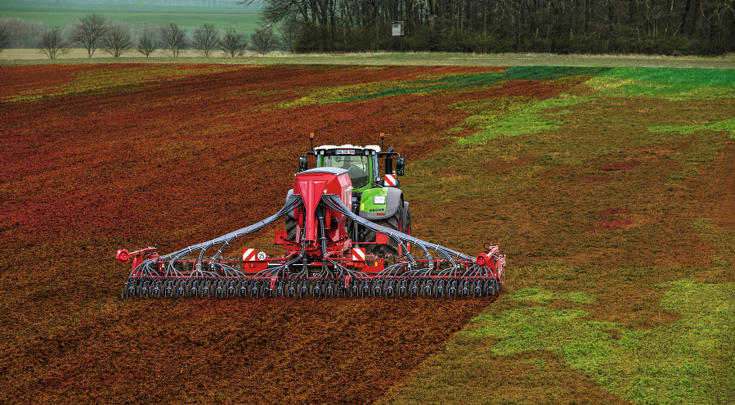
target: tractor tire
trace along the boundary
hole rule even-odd
[[[286,218],[286,223],[287,239],[295,242],[296,236],[297,225],[297,221],[293,218],[292,218],[288,216]]]
[[[388,244],[383,245],[373,244],[365,245],[367,254],[373,254],[379,257],[385,257],[388,255],[398,255],[398,247],[397,242],[392,239],[388,239]],[[400,224],[399,211],[393,216],[386,219],[373,221],[375,224],[399,231]],[[369,229],[365,229],[364,234],[364,242],[376,242],[376,233]]]
[[[373,221],[375,224],[390,228],[409,235],[411,234],[411,222],[410,211],[407,204],[403,203],[401,208],[397,211],[395,215],[389,218],[382,220]],[[395,256],[405,254],[395,240],[389,239],[387,245],[366,245],[366,253],[375,255],[379,257],[385,257],[390,254]],[[375,233],[368,229],[365,229],[365,242],[375,242],[376,238]]]

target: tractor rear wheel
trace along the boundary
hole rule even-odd
[[[372,244],[364,245],[366,248],[366,253],[375,255],[379,257],[384,257],[388,255],[398,255],[398,246],[396,241],[390,238],[387,244],[382,245],[380,244]],[[374,224],[389,228],[398,231],[400,226],[399,210],[394,216],[383,220],[378,220],[372,221]],[[376,233],[369,229],[365,229],[364,238],[364,242],[376,242]]]
[[[395,215],[386,219],[373,221],[373,223],[410,235],[411,233],[411,225],[410,212],[408,208],[408,204],[403,203],[400,209],[398,209]],[[384,245],[370,244],[372,245],[365,245],[367,254],[373,254],[380,257],[384,257],[389,254],[392,255],[401,255],[406,253],[402,252],[397,242],[390,237],[388,243]],[[365,228],[364,242],[376,242],[376,237],[375,232]]]

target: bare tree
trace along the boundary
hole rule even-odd
[[[230,28],[226,30],[220,41],[219,45],[221,50],[231,57],[239,56],[243,54],[244,51],[248,44],[245,38],[245,34],[239,34],[234,28]]]
[[[254,49],[264,55],[268,52],[273,50],[277,48],[279,44],[278,38],[275,35],[271,26],[267,26],[260,29],[256,29],[254,34],[251,37],[252,45]]]
[[[136,44],[136,50],[147,57],[149,57],[157,48],[157,41],[152,31],[143,31],[140,35]]]
[[[131,34],[130,29],[125,23],[119,23],[111,26],[100,40],[100,47],[106,52],[117,58],[118,57],[132,49],[133,45],[132,35]]]
[[[160,28],[162,48],[169,50],[172,52],[173,57],[178,57],[180,50],[185,48],[186,44],[186,36],[185,32],[179,29],[176,23],[171,23]]]
[[[289,52],[294,52],[294,46],[300,32],[302,28],[303,24],[300,20],[296,15],[292,14],[280,24],[278,30],[281,35],[282,41],[284,46],[288,48]]]
[[[41,22],[26,22],[19,18],[14,18],[12,19],[0,19],[1,23],[5,26],[6,30],[5,32],[7,43],[6,48],[34,48],[40,40],[40,38],[47,29]]]
[[[57,59],[57,57],[66,52],[66,48],[67,44],[59,29],[58,28],[54,28],[46,32],[42,35],[36,47],[50,59]]]
[[[204,24],[204,25],[194,30],[192,38],[193,45],[195,49],[206,57],[209,57],[212,53],[218,49],[221,37],[220,32],[215,28],[213,24]]]
[[[135,45],[135,49],[142,54],[148,57],[162,46],[161,45],[159,40],[161,27],[159,23],[147,22],[141,23],[139,22],[134,25],[135,38],[136,36]]]
[[[93,13],[81,18],[74,25],[71,32],[71,40],[82,45],[88,52],[88,58],[91,58],[99,46],[102,38],[108,30],[108,25],[105,17],[97,13]]]

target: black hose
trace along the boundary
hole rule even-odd
[[[431,244],[427,242],[395,230],[375,224],[355,214],[347,207],[342,202],[339,196],[332,194],[322,195],[322,200],[326,205],[335,210],[350,218],[357,223],[375,232],[387,235],[393,239],[414,244],[418,246],[424,253],[427,259],[428,268],[433,270],[433,259],[427,249],[433,245],[433,249],[448,260],[456,272],[456,264],[451,256],[454,256],[459,259],[474,263],[475,261],[474,257],[468,256],[445,247],[435,244]]]
[[[193,252],[201,250],[197,263],[201,265],[203,258],[204,252],[213,245],[225,244],[210,262],[216,260],[227,245],[228,245],[235,239],[260,230],[274,222],[292,210],[297,206],[302,203],[302,199],[300,195],[292,195],[287,198],[286,204],[275,215],[251,225],[229,233],[209,241],[190,246],[175,252],[161,256],[154,260],[148,259],[141,263],[144,267],[139,266],[134,269],[131,275],[135,273],[136,269],[143,269],[147,272],[153,271],[157,276],[158,272],[150,268],[152,263],[168,261],[166,268],[166,274],[174,273],[180,273],[173,266],[175,262]]]
[[[207,249],[212,246],[224,243],[229,243],[233,240],[251,233],[256,232],[269,225],[288,213],[298,205],[302,203],[302,199],[300,195],[291,195],[284,206],[278,213],[264,220],[258,222],[254,224],[229,233],[209,241],[190,246],[179,251],[166,255],[160,257],[159,259],[165,261],[170,259],[183,253],[186,255],[194,251],[202,249]]]

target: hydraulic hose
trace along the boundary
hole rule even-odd
[[[353,213],[348,207],[343,204],[339,196],[331,194],[322,195],[322,200],[328,207],[333,209],[350,218],[357,223],[374,232],[381,233],[388,236],[397,241],[404,247],[403,243],[411,243],[417,245],[425,253],[430,268],[433,268],[433,261],[427,249],[431,248],[447,259],[451,263],[452,267],[456,269],[456,264],[451,256],[465,261],[475,263],[475,258],[455,251],[451,249],[424,241],[396,230],[378,225]]]

